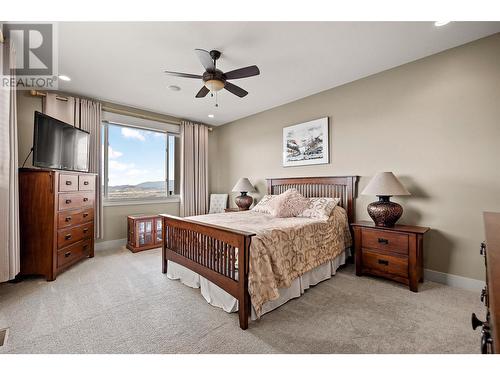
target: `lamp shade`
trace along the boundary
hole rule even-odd
[[[240,178],[232,190],[234,192],[254,192],[256,191],[254,187],[247,178]]]
[[[410,195],[407,189],[406,189],[392,172],[379,172],[372,178],[361,194],[364,195],[389,196],[406,195]]]

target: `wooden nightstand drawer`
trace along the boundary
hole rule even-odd
[[[364,228],[362,230],[362,247],[367,248],[384,250],[401,254],[408,255],[408,234],[397,233],[386,231],[375,230]]]
[[[367,270],[376,273],[379,271],[383,274],[389,274],[399,276],[404,278],[408,278],[408,257],[394,256],[388,255],[369,250],[370,249],[362,249],[362,258],[363,270]]]

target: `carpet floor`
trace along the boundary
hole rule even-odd
[[[94,258],[81,262],[62,274],[52,283],[39,278],[25,280],[21,282],[0,284],[0,329],[9,327],[8,338],[0,353],[479,353],[479,333],[471,330],[470,315],[474,311],[482,317],[485,312],[476,293],[458,289],[431,282],[425,282],[418,293],[412,293],[404,285],[369,277],[355,277],[353,265],[342,268],[333,278],[310,289],[300,298],[291,301],[257,321],[251,322],[247,331],[240,331],[237,314],[229,314],[207,304],[198,290],[168,279],[161,271],[160,248],[135,254],[123,248],[99,251]]]

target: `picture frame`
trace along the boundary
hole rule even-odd
[[[282,163],[283,167],[325,164],[329,164],[329,124],[328,117],[322,118],[286,127],[283,128]]]

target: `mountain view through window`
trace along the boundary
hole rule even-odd
[[[112,200],[133,199],[151,199],[164,198],[175,193],[174,173],[175,165],[175,136],[166,133],[128,127],[113,124],[109,124],[107,129],[108,135],[107,170],[108,181],[107,192],[107,198]],[[170,175],[167,185],[166,173]],[[169,167],[167,172],[167,162]]]

